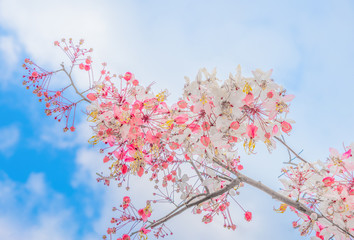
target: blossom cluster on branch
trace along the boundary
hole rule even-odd
[[[165,224],[169,219],[189,209],[195,214],[202,214],[202,222],[209,223],[217,216],[224,218],[224,227],[235,231],[236,225],[232,219],[231,203],[243,209],[245,221],[251,221],[252,213],[244,208],[236,199],[245,182],[269,194],[283,203],[277,211],[284,212],[288,206],[301,218],[292,225],[300,230],[302,235],[310,233],[313,228],[316,233],[315,238],[324,239],[335,237],[339,239],[347,239],[353,236],[353,219],[354,191],[352,146],[342,155],[332,149],[329,162],[311,164],[295,154],[300,163],[288,162],[292,165],[284,169],[284,173],[281,180],[284,185],[281,194],[241,174],[243,166],[236,150],[243,149],[249,154],[255,154],[256,143],[264,143],[270,152],[276,147],[276,140],[295,153],[280,137],[292,131],[292,120],[287,118],[291,101],[295,96],[287,94],[285,89],[271,79],[272,71],[255,70],[252,77],[242,77],[240,65],[226,80],[217,79],[215,70],[210,73],[204,69],[200,70],[193,82],[187,77],[182,97],[174,104],[167,104],[168,90],[153,93],[151,86],[143,87],[131,71],[121,75],[112,74],[103,63],[96,81],[92,69],[91,49],[87,50],[82,47],[83,41],[76,45],[71,41],[64,40],[54,43],[67,54],[71,62],[67,70],[63,63],[60,70],[49,72],[39,67],[27,58],[23,67],[28,71],[24,78],[24,85],[35,87],[33,92],[46,103],[46,115],[54,115],[58,121],[66,120],[65,132],[70,121],[74,122],[76,105],[81,102],[88,102],[86,113],[91,124],[93,135],[89,142],[102,146],[99,152],[104,153],[103,162],[110,171],[107,175],[99,174],[98,181],[102,181],[107,185],[114,181],[130,190],[129,178],[133,176],[149,178],[154,184],[153,199],[148,200],[145,207],[138,209],[132,205],[130,197],[124,196],[122,206],[112,209],[122,215],[112,218],[111,222],[114,226],[106,230],[111,239],[117,232],[125,240],[137,236],[144,240],[151,231],[156,237],[163,237],[172,233]],[[167,201],[176,208],[160,219],[152,220],[152,205]],[[59,90],[51,90],[49,81],[53,75],[61,71],[65,73],[69,80],[69,85]],[[74,70],[87,71],[89,81],[88,88],[80,92],[72,75]],[[71,88],[80,99],[75,102],[66,90]],[[72,122],[70,129],[75,130]]]
[[[354,181],[353,177],[354,167],[354,158],[352,154],[352,149],[354,149],[354,143],[346,148],[345,152],[341,154],[335,149],[331,148],[329,157],[326,162],[318,161],[311,166],[307,163],[299,163],[296,167],[290,166],[283,169],[284,173],[282,180],[283,186],[282,193],[307,206],[314,211],[310,216],[302,213],[293,208],[290,209],[300,216],[298,220],[293,222],[293,226],[299,228],[301,235],[305,235],[314,230],[318,239],[328,239],[334,236],[338,239],[345,239],[349,237],[345,232],[354,233]],[[283,210],[287,208],[283,205]]]

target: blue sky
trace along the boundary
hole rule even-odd
[[[0,137],[2,141],[0,148],[0,239],[17,239],[25,237],[30,240],[55,239],[99,239],[112,216],[111,207],[120,204],[123,193],[113,186],[108,188],[95,183],[95,173],[104,168],[98,151],[87,144],[90,132],[83,115],[78,121],[78,131],[74,134],[63,134],[61,125],[44,115],[43,107],[31,93],[22,86],[22,60],[29,57],[48,69],[56,69],[63,60],[63,55],[53,45],[53,41],[63,37],[84,38],[88,46],[94,48],[93,58],[97,62],[107,62],[113,72],[122,73],[132,70],[144,85],[155,81],[154,90],[169,89],[172,102],[181,94],[185,76],[194,77],[200,67],[212,70],[216,66],[220,78],[226,77],[240,63],[246,76],[254,69],[274,70],[273,78],[287,88],[289,93],[295,94],[289,117],[295,120],[292,134],[286,139],[295,149],[304,150],[303,156],[313,161],[326,158],[329,147],[341,148],[353,141],[354,103],[354,44],[354,5],[352,1],[151,1],[50,1],[38,0],[28,1],[0,0],[0,118]],[[226,231],[218,221],[206,226],[202,223],[200,217],[187,213],[172,220],[169,225],[174,233],[173,239],[232,239],[300,239],[299,233],[291,228],[291,221],[295,219],[294,214],[278,214],[271,210],[279,204],[264,194],[246,187],[240,196],[240,203],[254,213],[254,220],[249,223],[245,222],[236,208],[234,218],[238,227],[235,232]],[[277,189],[281,185],[276,180],[287,154],[280,146],[270,155],[260,146],[256,157],[243,156],[245,171],[248,175]],[[144,182],[133,193],[137,196],[150,195],[143,191]]]

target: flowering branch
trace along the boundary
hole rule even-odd
[[[68,125],[72,120],[71,131],[75,131],[74,124],[76,105],[80,102],[90,103],[86,110],[89,120],[92,124],[93,135],[89,141],[92,145],[100,144],[104,146],[99,151],[104,154],[103,163],[108,165],[109,175],[97,174],[97,180],[109,186],[111,181],[117,181],[118,187],[125,186],[129,189],[129,178],[147,175],[154,184],[153,200],[148,200],[143,208],[135,208],[128,196],[124,197],[121,207],[112,209],[122,215],[111,220],[115,226],[106,230],[111,237],[119,231],[126,231],[119,240],[130,240],[130,236],[137,234],[144,240],[151,231],[157,237],[165,237],[171,233],[164,223],[190,208],[194,214],[203,214],[202,222],[209,224],[218,214],[224,218],[224,227],[235,231],[236,227],[231,218],[230,205],[233,200],[244,212],[245,221],[252,221],[252,212],[246,210],[236,199],[244,182],[264,192],[282,203],[276,211],[282,214],[289,207],[299,218],[292,225],[300,230],[301,235],[311,234],[312,230],[316,233],[315,239],[350,239],[354,233],[354,158],[351,153],[354,144],[345,148],[345,152],[341,154],[336,150],[330,148],[330,158],[325,162],[310,163],[301,157],[279,137],[284,133],[289,134],[292,130],[292,120],[287,118],[294,95],[286,94],[286,90],[271,79],[272,70],[265,72],[258,70],[252,72],[253,77],[243,77],[239,65],[235,74],[231,74],[225,81],[220,81],[216,76],[216,70],[210,73],[203,69],[199,71],[195,80],[191,81],[187,77],[183,95],[176,104],[169,105],[166,101],[168,94],[167,90],[154,94],[151,89],[151,85],[143,87],[131,72],[118,76],[107,71],[105,62],[97,81],[93,82],[91,50],[82,48],[82,39],[76,46],[72,41],[63,39],[61,43],[55,42],[67,55],[72,63],[68,72],[62,63],[60,70],[51,72],[46,71],[26,58],[24,66],[28,72],[23,83],[29,88],[33,86],[35,95],[46,102],[46,112],[48,116],[54,114],[57,121],[65,120],[66,124],[64,131],[69,130]],[[265,144],[270,153],[276,146],[276,140],[285,146],[289,154],[289,159],[280,179],[284,187],[278,192],[255,180],[241,173],[243,166],[236,150],[243,148],[247,154],[255,154],[256,144]],[[176,208],[158,220],[151,220],[152,210],[151,205],[166,202],[174,205]],[[63,89],[54,91],[50,89],[50,79],[58,71],[64,71],[68,78],[69,85]],[[77,69],[88,73],[89,87],[80,93],[72,77],[72,72]],[[74,102],[63,94],[71,86],[81,100]],[[292,160],[291,153],[297,157]],[[190,164],[194,171],[190,171]]]

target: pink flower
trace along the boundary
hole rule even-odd
[[[324,177],[322,181],[325,185],[325,186],[329,187],[330,186],[334,183],[335,179],[332,177],[325,177],[325,179]]]
[[[272,132],[273,135],[276,135],[278,131],[278,126],[276,125],[274,125]]]
[[[201,137],[201,142],[206,148],[208,146],[210,142],[210,138],[204,135]]]
[[[245,213],[245,217],[246,221],[250,222],[252,219],[252,213],[248,211],[246,212]]]
[[[188,117],[189,118],[187,114],[184,114],[177,116],[174,120],[176,124],[180,125],[183,124],[188,121]]]
[[[230,126],[231,129],[237,130],[240,126],[239,122],[235,121],[231,123]]]
[[[181,100],[176,104],[180,107],[178,108],[181,108],[183,109],[187,107],[187,103],[183,100]]]
[[[344,153],[343,152],[342,159],[342,160],[350,158],[352,156],[351,151],[351,149],[349,149],[349,150]]]
[[[198,133],[199,132],[201,128],[200,129],[200,125],[193,123],[192,123],[188,125],[188,128],[194,133]]]
[[[151,232],[151,230],[145,229],[146,224],[145,226],[140,229],[140,230],[143,234],[147,234],[147,233]]]
[[[139,85],[139,81],[135,79],[134,81],[133,79],[133,85],[135,86]]]
[[[354,188],[353,188],[348,191],[349,195],[353,196],[354,194]]]
[[[222,211],[226,210],[226,205],[225,204],[222,204],[219,206],[219,210]]]
[[[269,91],[267,94],[267,96],[268,98],[272,98],[274,95],[272,91]]]
[[[108,156],[105,156],[103,160],[104,163],[108,162],[110,159]]]
[[[32,71],[32,76],[33,78],[37,78],[38,76],[38,74],[35,70],[33,73]]]
[[[140,167],[139,171],[137,173],[140,178],[142,176],[144,172],[144,168],[142,167]]]
[[[258,127],[252,124],[251,124],[247,126],[247,134],[250,138],[254,138],[258,135],[256,133],[258,129]]]
[[[130,240],[131,239],[129,235],[128,234],[124,234],[122,237],[122,240]]]
[[[253,103],[254,101],[254,97],[252,93],[250,93],[252,92],[248,93],[244,99],[241,101],[245,102],[246,105],[249,105]]]
[[[126,72],[123,78],[127,81],[131,80],[132,76],[132,73],[130,72]]]
[[[87,98],[92,101],[95,101],[97,98],[95,94],[93,93],[89,93],[88,95],[87,93]]]
[[[130,197],[126,196],[123,198],[123,205],[122,206],[124,210],[129,207],[131,201]]]
[[[146,222],[148,218],[149,217],[151,216],[151,212],[147,209],[140,209],[139,208],[138,213],[142,218],[143,221]]]
[[[129,168],[125,165],[124,164],[121,168],[121,171],[123,175],[127,173],[128,169]]]
[[[212,216],[208,214],[209,215],[205,215],[202,220],[202,222],[204,222],[206,224],[210,223],[211,221],[212,223],[213,217]]]
[[[128,204],[132,201],[131,200],[129,196],[125,196],[124,198],[123,196],[123,202],[127,204]]]
[[[292,126],[290,125],[291,124],[285,121],[284,120],[281,124],[282,130],[283,132],[288,133],[292,130]]]
[[[202,128],[204,131],[208,131],[210,128],[210,124],[207,122],[203,122],[202,124]]]

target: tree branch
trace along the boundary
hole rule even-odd
[[[66,70],[63,63],[62,65],[61,63],[62,69],[65,72],[69,79],[71,83],[71,84],[78,95],[84,100],[89,103],[91,103],[91,101],[87,99],[87,98],[82,95],[83,94],[79,92],[71,76],[71,71],[69,74]]]

